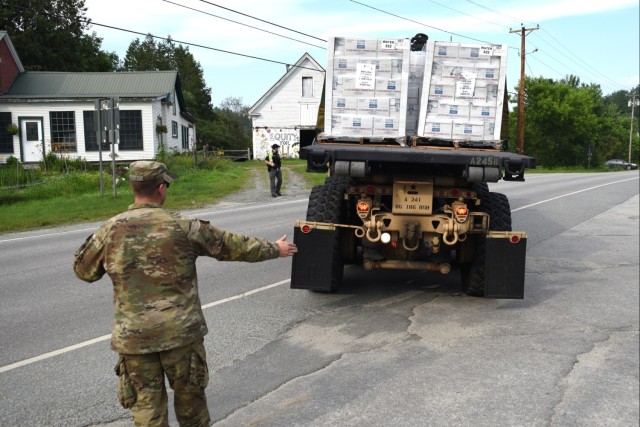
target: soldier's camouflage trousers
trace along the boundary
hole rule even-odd
[[[191,344],[174,349],[157,353],[135,355],[121,354],[115,369],[119,377],[118,396],[123,407],[130,409],[136,426],[169,426],[168,421],[167,395],[164,378],[166,376],[170,386],[175,392],[174,402],[176,415],[180,426],[209,426],[210,418],[207,406],[205,391],[209,378],[203,338]]]

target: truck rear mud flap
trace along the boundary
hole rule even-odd
[[[321,227],[314,227],[311,232],[303,232],[301,227],[296,227],[294,231],[294,242],[298,247],[302,247],[305,249],[295,254],[292,261],[291,286],[292,289],[305,289],[324,292],[328,292],[332,290],[331,276],[333,257],[333,250],[334,244],[337,238],[338,230],[328,224]]]
[[[486,240],[485,271],[485,298],[522,299],[524,295],[526,246],[527,236],[525,232],[502,232],[492,231],[487,233]]]

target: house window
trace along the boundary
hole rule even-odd
[[[75,121],[75,115],[73,111],[61,111],[57,112],[50,112],[51,139],[53,151],[58,151],[73,152],[77,151]]]
[[[88,110],[90,111],[83,111],[84,134],[85,144],[85,151],[99,151],[98,142],[98,138],[96,134],[96,130],[94,126],[94,111]],[[110,151],[110,144],[106,143],[102,143],[102,151]]]
[[[29,141],[39,141],[38,128],[38,123],[36,122],[26,122],[25,124],[26,136],[26,140]]]
[[[304,98],[313,97],[313,81],[312,77],[302,77],[302,97]]]
[[[188,127],[184,126],[182,126],[182,149],[184,150],[188,150],[189,148],[189,136]]]
[[[0,153],[9,153],[14,154],[13,137],[7,130],[7,128],[11,123],[11,112],[2,112],[0,115]]]
[[[143,145],[142,114],[141,110],[120,110],[120,137],[119,150],[143,150]]]
[[[174,138],[178,138],[178,124],[176,121],[172,121],[172,137]]]

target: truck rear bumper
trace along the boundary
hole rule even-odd
[[[294,230],[294,242],[301,250],[293,256],[290,288],[295,289],[305,289],[317,291],[328,292],[332,290],[332,280],[331,276],[334,252],[334,245],[338,236],[338,230],[336,226],[329,224],[323,224],[299,222]],[[484,259],[485,285],[485,290],[484,294],[486,298],[508,299],[522,299],[524,295],[526,249],[527,236],[525,232],[505,232],[489,231],[486,236],[486,250]],[[303,232],[302,227],[306,224],[312,225],[309,232]],[[402,262],[396,262],[399,269],[404,269]]]

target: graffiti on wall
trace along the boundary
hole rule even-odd
[[[267,155],[268,151],[274,143],[280,145],[280,155],[284,158],[298,158],[300,145],[300,137],[298,129],[277,128],[255,128],[253,135],[254,159],[264,159]]]

